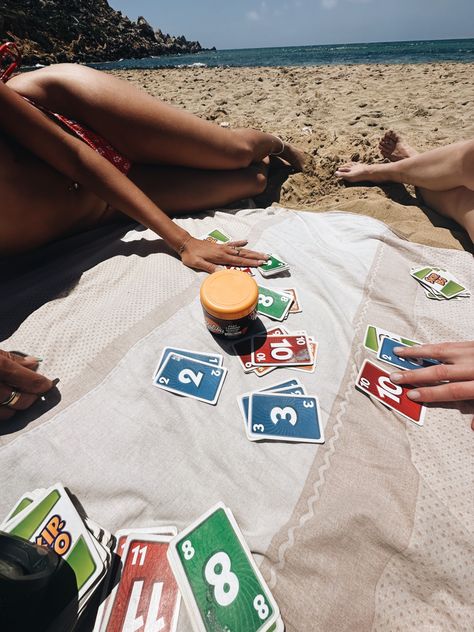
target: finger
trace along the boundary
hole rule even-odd
[[[26,393],[40,394],[49,391],[53,386],[53,382],[44,376],[35,372],[8,358],[0,355],[0,374],[2,381],[12,387]]]
[[[474,379],[474,372],[473,368],[466,365],[452,365],[440,364],[429,367],[399,372],[395,372],[390,375],[390,379],[396,384],[409,384],[414,386],[426,384],[427,385],[448,381],[461,381]]]
[[[32,370],[35,371],[38,369],[39,365],[39,359],[31,356],[21,357],[23,356],[18,356],[14,353],[11,354],[14,356],[15,361],[16,361],[23,366]]]
[[[225,246],[236,247],[242,247],[248,244],[248,240],[240,240],[236,241],[231,241],[226,243]]]
[[[36,395],[21,393],[18,390],[20,397],[13,405],[1,406],[0,405],[0,409],[6,408],[11,409],[19,410],[23,410],[29,407],[36,401],[37,397]],[[0,402],[3,402],[9,399],[13,392],[16,390],[5,384],[0,384]]]
[[[450,352],[454,343],[442,343],[438,344],[415,345],[408,347],[396,347],[392,350],[401,357],[408,358],[431,358],[439,360],[447,360],[451,356]]]
[[[239,249],[239,254],[236,256],[242,256],[248,258],[252,260],[262,260],[266,261],[269,259],[269,255],[264,253],[256,252],[251,250],[245,249]],[[232,252],[229,252],[230,255],[234,255],[235,253],[231,251]]]
[[[474,432],[474,415],[471,422],[471,428]]]
[[[230,265],[242,267],[248,267],[246,266],[255,267],[264,265],[265,261],[260,259],[249,259],[239,256],[226,255],[224,260],[223,260],[225,264]]]
[[[206,272],[210,274],[211,274],[219,269],[219,267],[212,263],[207,261],[206,260],[201,258],[197,261],[196,262],[192,267]]]
[[[467,382],[453,382],[446,384],[415,389],[411,390],[407,393],[407,397],[412,400],[426,403],[435,402],[461,401],[474,399],[474,380]]]

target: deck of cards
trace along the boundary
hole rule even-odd
[[[175,632],[178,623],[181,595],[170,567],[167,556],[170,541],[177,533],[177,529],[173,526],[130,529],[125,529],[116,533],[115,556],[115,563],[104,584],[102,600],[95,622],[94,632],[119,632],[131,630],[142,630]]]
[[[305,331],[291,333],[284,326],[278,326],[255,334],[239,341],[233,345],[233,349],[241,364],[245,373],[254,372],[260,377],[280,367],[293,369],[311,373],[315,371],[317,351],[317,344],[313,337],[308,335]]]
[[[232,513],[223,503],[218,503],[171,541],[168,550],[168,558],[180,590],[195,632],[283,632],[284,628],[277,605],[256,564]]]
[[[258,313],[276,321],[282,321],[286,319],[290,313],[296,313],[302,311],[297,295],[296,290],[292,288],[282,291],[259,285],[258,288],[259,292],[257,308]]]
[[[425,293],[428,298],[434,300],[445,300],[467,298],[471,297],[471,292],[451,273],[444,269],[430,266],[425,266],[421,267],[414,267],[410,269],[411,276],[417,280],[425,289]]]
[[[299,380],[295,379],[275,384],[270,387],[244,394],[238,397],[238,403],[243,418],[246,435],[250,441],[260,441],[264,440],[306,443],[324,443],[324,439],[318,398],[314,396],[308,396],[304,387]]]
[[[266,278],[268,277],[277,275],[284,271],[289,270],[289,265],[275,255],[271,255],[264,265],[257,267],[262,276]]]
[[[51,548],[66,561],[75,573],[77,586],[77,617],[81,614],[110,567],[112,557],[111,550],[113,539],[111,535],[82,514],[76,507],[70,495],[61,484],[59,482],[47,489],[37,489],[20,497],[0,527],[4,532],[21,537],[41,546]]]
[[[223,367],[223,356],[219,354],[206,353],[171,347],[165,347],[163,351],[153,377],[153,383],[157,388],[213,405],[217,403],[227,373],[227,369]]]

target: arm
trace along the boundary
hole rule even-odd
[[[143,193],[137,186],[105,159],[79,139],[71,136],[12,90],[0,81],[0,129],[54,168],[73,181],[78,182],[110,205],[156,232],[177,252],[186,243],[182,257],[185,264],[212,272],[215,267],[212,263],[227,263],[231,265],[256,265],[258,260],[263,258],[261,254],[245,251],[245,256],[253,258],[253,263],[244,257],[235,257],[228,245],[224,248],[211,243],[194,239],[183,229],[176,224]]]

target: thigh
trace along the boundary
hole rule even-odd
[[[248,152],[238,131],[226,129],[165,103],[130,84],[111,75],[93,69],[72,64],[60,64],[14,77],[8,84],[19,93],[29,97],[52,110],[83,122],[102,135],[118,149],[135,162],[168,164],[207,169],[228,169],[244,166]]]

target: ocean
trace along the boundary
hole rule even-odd
[[[474,39],[462,39],[458,40],[445,40],[347,44],[264,48],[206,51],[192,55],[163,56],[141,59],[130,59],[113,62],[89,64],[95,68],[104,69],[149,69],[165,67],[244,67],[267,66],[304,66],[362,64],[410,64],[448,61],[459,62],[474,62]]]

